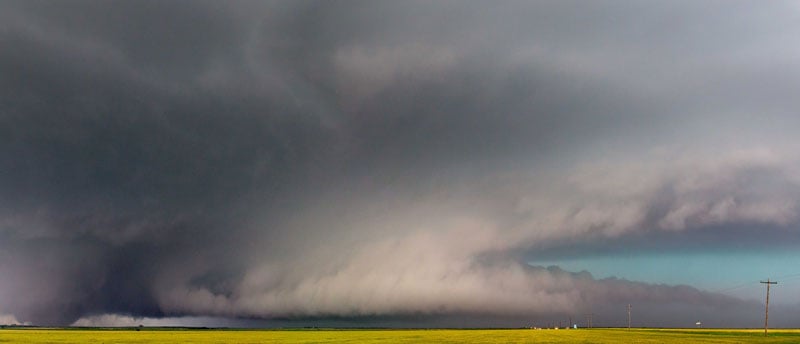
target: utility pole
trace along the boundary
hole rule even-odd
[[[573,325],[572,318],[570,314],[569,318],[569,322],[567,327],[571,329],[572,329]]]
[[[587,328],[592,328],[592,319],[594,314],[592,313],[588,313],[587,315],[586,313],[587,321]]]
[[[630,330],[631,326],[631,304],[628,304],[627,307],[628,325],[628,330]]]
[[[759,281],[761,282],[759,283],[766,284],[767,288],[766,299],[765,318],[765,322],[764,333],[767,337],[768,321],[769,298],[770,285],[775,284],[777,284],[777,282],[768,280],[767,278],[767,281]]]

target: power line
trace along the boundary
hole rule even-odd
[[[796,273],[787,275],[779,276],[775,277],[778,279],[784,280],[782,281],[784,282],[788,279],[793,279],[800,278],[800,273]]]
[[[777,284],[777,282],[775,281],[770,281],[770,279],[767,279],[767,281],[760,281],[760,283],[765,284],[767,288],[766,297],[765,319],[765,323],[764,332],[765,336],[767,336],[768,322],[769,297],[770,285]]]
[[[716,289],[710,290],[711,292],[718,293],[723,293],[741,288],[751,286],[755,286],[761,282],[758,280],[752,280],[747,282],[746,282],[726,288]],[[788,280],[792,280],[800,278],[800,273],[792,273],[794,274],[789,274],[775,277],[777,279],[781,279],[783,284]]]
[[[752,286],[758,283],[758,281],[748,281],[748,282],[737,285],[732,287],[721,289],[712,290],[712,292],[719,293],[721,293],[737,289],[748,286]]]
[[[628,304],[627,306],[627,310],[628,326],[628,330],[630,330],[631,326],[631,304]]]

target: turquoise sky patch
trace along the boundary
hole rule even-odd
[[[715,252],[709,253],[697,252],[663,253],[648,255],[616,255],[557,260],[537,261],[528,261],[532,265],[545,266],[556,265],[566,270],[575,272],[587,270],[597,279],[612,277],[657,284],[684,284],[710,291],[715,291],[742,298],[759,300],[764,297],[763,286],[757,282],[770,278],[779,282],[773,302],[779,302],[782,291],[796,295],[800,290],[800,252],[788,250],[765,252]]]

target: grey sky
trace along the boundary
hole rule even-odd
[[[458,324],[459,319],[489,326],[525,324],[534,315],[542,317],[612,309],[631,302],[669,309],[641,316],[653,325],[680,326],[686,313],[710,314],[728,308],[717,326],[750,326],[751,309],[759,304],[684,286],[654,285],[526,265],[530,257],[574,255],[577,247],[602,254],[624,243],[648,243],[645,250],[677,252],[691,246],[696,232],[719,250],[764,249],[753,237],[791,246],[800,204],[800,162],[798,152],[800,69],[800,6],[791,2],[694,2],[370,1],[202,2],[0,1],[0,236],[0,275],[13,277],[0,279],[0,315],[38,324],[88,323],[133,317],[191,317],[313,322],[321,319]]]

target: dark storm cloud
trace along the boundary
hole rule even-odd
[[[279,98],[243,101],[197,87],[179,91],[148,68],[128,61],[142,61],[127,51],[140,51],[147,46],[114,46],[118,43],[134,44],[121,33],[112,38],[87,36],[101,28],[64,30],[46,18],[30,15],[11,22],[3,32],[4,45],[14,47],[3,51],[2,182],[5,247],[15,259],[6,264],[32,268],[14,273],[20,281],[6,287],[9,294],[22,293],[31,284],[41,285],[41,294],[31,295],[37,302],[18,297],[8,308],[23,317],[47,323],[68,321],[85,312],[112,311],[160,315],[146,282],[163,258],[220,253],[209,242],[221,243],[239,238],[236,204],[250,202],[250,192],[267,193],[278,201],[287,197],[284,188],[311,172],[315,155],[324,150],[331,133],[318,122]],[[86,25],[83,19],[115,20],[68,6],[65,13],[51,15],[61,18],[72,16],[76,26]],[[28,265],[26,261],[39,261],[52,275]],[[176,30],[161,27],[153,29],[168,35]],[[153,9],[157,13],[170,17],[169,9]],[[206,55],[199,51],[184,51],[185,57],[195,54]],[[170,57],[161,62],[183,64]],[[147,28],[155,23],[133,21]],[[53,303],[66,303],[54,310]],[[198,10],[213,19],[216,15]],[[186,39],[178,35],[176,43]]]
[[[263,318],[457,316],[525,317],[632,302],[612,295],[629,289],[641,303],[684,305],[654,321],[674,322],[684,310],[708,312],[724,306],[749,308],[749,304],[685,287],[657,286],[528,267],[516,262],[520,251],[556,246],[566,238],[618,238],[633,234],[753,225],[780,229],[797,222],[799,170],[793,135],[800,123],[790,112],[797,107],[797,9],[790,4],[712,3],[665,4],[552,2],[451,3],[397,2],[18,2],[3,2],[0,17],[0,253],[0,274],[16,278],[0,281],[0,313],[39,324],[69,324],[77,319],[112,314],[155,317],[188,315]]]

